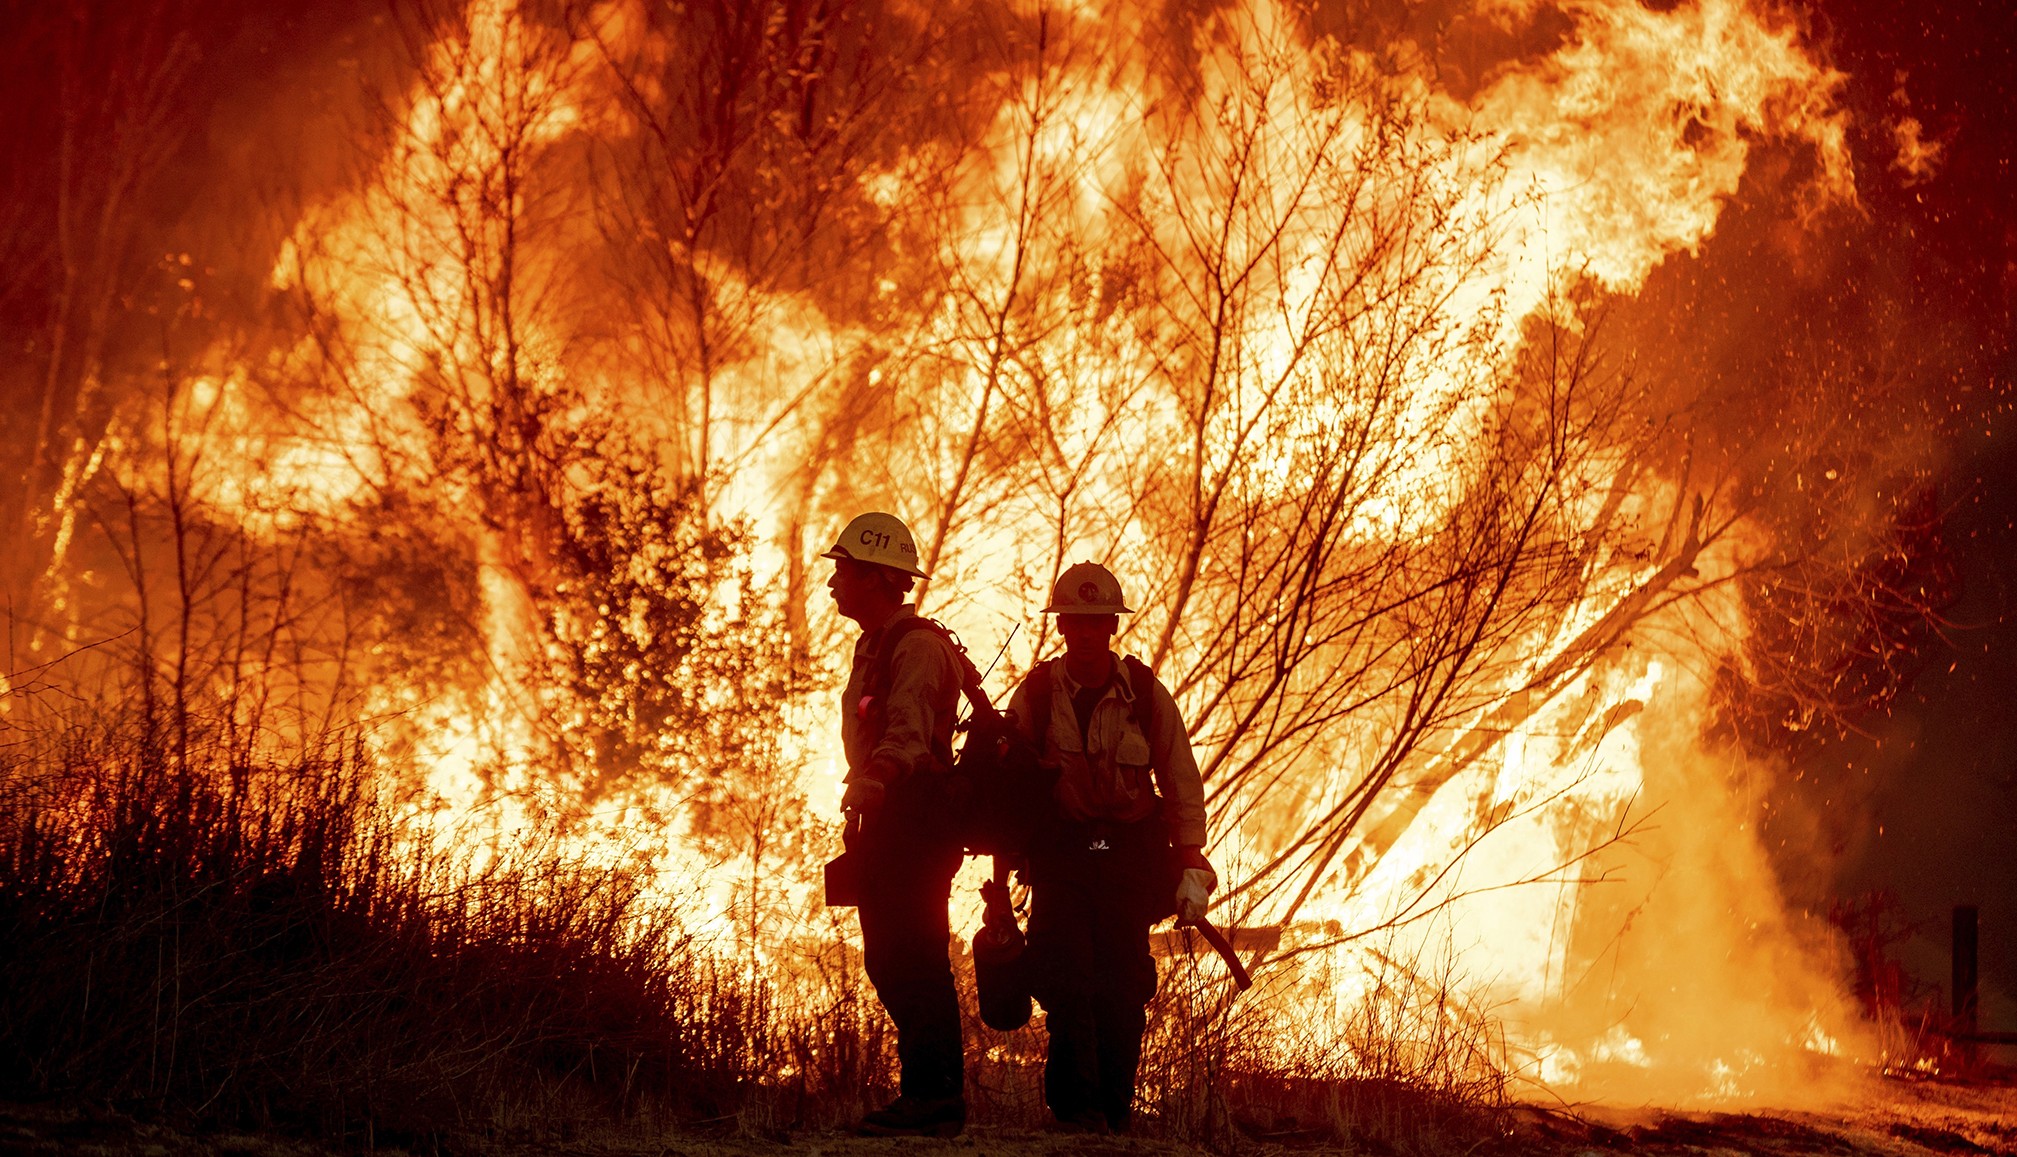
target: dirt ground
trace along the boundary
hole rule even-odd
[[[789,1153],[828,1157],[1191,1157],[1205,1151],[1151,1138],[1103,1138],[977,1127],[953,1141],[865,1139],[828,1131],[754,1138],[721,1128],[649,1134],[636,1130],[610,1130],[559,1141],[440,1135],[420,1141],[386,1138],[348,1149],[272,1135],[184,1130],[118,1113],[70,1106],[0,1103],[0,1154],[45,1157],[338,1157],[364,1148],[393,1157],[776,1157]],[[1583,1107],[1573,1111],[1520,1106],[1507,1113],[1505,1134],[1472,1144],[1463,1157],[1517,1154],[1568,1157],[1764,1154],[1884,1157],[1965,1154],[2017,1154],[2017,1083],[1969,1084],[1876,1080],[1854,1109],[1826,1112],[1753,1111],[1725,1113]],[[1228,1151],[1243,1157],[1291,1157],[1355,1153],[1396,1154],[1388,1144],[1355,1149],[1334,1144],[1293,1144],[1236,1134]]]
[[[1651,1155],[1734,1154],[1837,1155],[1841,1157],[1921,1157],[1928,1154],[2017,1154],[2017,1084],[1871,1080],[1853,1107],[1826,1111],[1757,1110],[1723,1113],[1584,1107],[1571,1114],[1527,1108],[1515,1109],[1506,1151],[1578,1157],[1597,1154],[1626,1153]]]

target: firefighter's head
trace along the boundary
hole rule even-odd
[[[1082,562],[1065,569],[1054,585],[1050,602],[1043,610],[1057,616],[1057,627],[1066,644],[1067,654],[1105,654],[1118,628],[1119,614],[1133,613],[1126,604],[1118,579],[1104,566],[1091,562]]]
[[[915,540],[905,523],[888,513],[872,512],[855,517],[841,533],[835,545],[821,556],[835,562],[835,569],[827,584],[841,615],[861,623],[879,622],[900,606],[918,577],[925,577],[918,564]]]

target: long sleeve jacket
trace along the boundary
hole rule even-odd
[[[1198,847],[1207,841],[1201,778],[1183,720],[1174,699],[1158,679],[1151,678],[1153,701],[1147,733],[1135,722],[1134,691],[1122,660],[1114,655],[1109,676],[1082,732],[1073,699],[1083,688],[1072,679],[1062,658],[1049,661],[1052,688],[1047,719],[1032,720],[1032,681],[1026,678],[1012,697],[1009,708],[1026,729],[1047,763],[1054,762],[1059,771],[1055,796],[1064,815],[1075,821],[1140,822],[1154,813],[1159,792],[1172,845]]]
[[[862,634],[856,642],[850,675],[842,696],[842,740],[848,767],[848,783],[867,776],[892,785],[916,773],[949,770],[960,680],[958,666],[949,643],[931,629],[909,629],[901,636],[889,661],[889,684],[880,704],[865,703],[878,650],[895,623],[917,617],[914,606],[906,602],[885,626]],[[879,712],[884,723],[880,735],[874,734],[873,720]]]

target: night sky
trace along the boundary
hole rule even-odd
[[[1898,953],[1916,979],[1946,992],[1949,910],[1958,903],[1981,906],[1984,1028],[2017,1032],[2017,696],[2017,426],[2007,402],[2017,369],[2012,340],[2017,281],[2017,8],[2002,0],[1898,4],[1858,1],[1823,5],[1822,22],[1835,63],[1850,75],[1848,103],[1857,116],[1858,186],[1871,221],[1868,242],[1899,273],[1912,304],[1941,320],[1937,350],[1923,368],[1929,392],[1946,392],[1960,408],[1938,472],[1944,543],[1956,578],[1944,636],[1923,646],[1917,675],[1888,717],[1869,721],[1867,737],[1846,741],[1812,757],[1822,776],[1841,786],[1834,878],[1836,895],[1891,891],[1918,932]],[[1909,111],[1942,146],[1942,161],[1930,180],[1914,184],[1882,163],[1882,118]]]

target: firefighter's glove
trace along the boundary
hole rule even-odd
[[[1175,895],[1177,927],[1189,927],[1195,925],[1205,918],[1210,893],[1216,882],[1214,873],[1208,869],[1187,868],[1183,870]]]
[[[881,780],[864,776],[849,782],[841,802],[843,812],[851,814],[866,823],[874,818],[883,807],[887,791]]]

